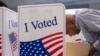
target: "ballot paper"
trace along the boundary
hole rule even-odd
[[[76,43],[66,42],[66,56],[88,56],[90,47],[90,45],[86,43]]]

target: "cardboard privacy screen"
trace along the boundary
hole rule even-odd
[[[19,55],[18,52],[18,14],[15,12],[9,9],[4,7],[0,7],[0,56],[18,56]]]
[[[88,56],[89,51],[90,47],[90,45],[85,43],[75,43],[67,42],[66,45],[66,56]]]
[[[64,30],[64,26],[65,16],[64,18],[65,10],[64,5],[60,4],[40,4],[42,5],[37,5],[23,6],[19,6],[19,11],[18,9],[19,15],[19,33],[20,49],[20,56],[63,56],[63,44]]]

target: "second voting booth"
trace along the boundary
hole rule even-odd
[[[63,56],[64,49],[63,44],[63,39],[65,32],[64,33],[65,29],[64,31],[65,26],[64,28],[65,24],[64,26],[65,20],[65,10],[64,5],[60,4],[44,4],[42,5],[23,6],[19,6],[18,10],[19,16],[19,34],[20,50],[20,56],[29,56],[27,55],[32,56]]]
[[[18,49],[18,14],[14,11],[4,7],[0,7],[0,56],[19,56],[18,51],[19,47]]]

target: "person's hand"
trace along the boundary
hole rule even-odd
[[[71,15],[67,14],[66,17],[66,34],[70,35],[71,36],[77,34],[79,34],[80,31],[81,30],[77,28],[75,22],[75,15]]]
[[[89,54],[88,56],[93,56],[93,54],[98,50],[96,48],[92,46],[90,49]]]

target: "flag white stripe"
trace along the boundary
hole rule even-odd
[[[1,40],[0,40],[1,43],[3,41]]]
[[[57,48],[58,47],[63,45],[64,44],[61,43],[57,44],[51,48],[47,50],[50,52]]]
[[[52,41],[47,44],[44,44],[45,47],[47,47],[53,44],[54,43],[62,40],[62,38],[59,38],[59,39]]]
[[[63,53],[63,49],[58,50],[60,51],[55,51],[57,52],[52,55],[53,56],[58,56],[62,51]]]
[[[57,35],[54,36],[50,37],[49,37],[45,39],[43,39],[43,42],[47,42],[48,40],[58,37],[63,35],[61,34]]]

